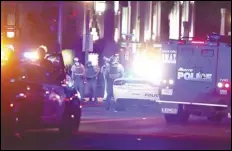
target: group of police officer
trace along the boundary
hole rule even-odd
[[[84,84],[87,84],[89,89],[93,92],[89,94],[89,101],[97,102],[97,80],[99,73],[101,73],[103,77],[104,81],[104,99],[106,102],[106,108],[108,109],[110,108],[111,100],[113,97],[113,83],[115,79],[123,77],[124,72],[124,68],[123,67],[119,62],[119,57],[118,55],[114,55],[109,58],[104,57],[104,64],[101,68],[101,71],[98,66],[94,66],[91,61],[87,61],[86,66],[80,63],[79,59],[78,58],[74,58],[74,63],[71,68],[71,78],[74,82],[74,85],[75,89],[79,91],[80,95],[82,101],[84,101]],[[39,63],[44,66],[45,66],[49,69],[52,65],[51,66],[51,62],[46,59],[47,53],[48,51],[46,46],[40,46],[37,50],[40,60],[39,58]],[[91,99],[94,98],[94,100]]]
[[[98,66],[93,66],[92,62],[88,61],[85,68],[84,65],[80,63],[78,58],[74,58],[74,63],[71,68],[71,78],[73,79],[76,90],[78,90],[80,94],[81,100],[84,100],[83,97],[84,84],[87,83],[88,86],[92,92],[89,96],[89,101],[97,102],[97,80],[99,73],[101,73],[104,79],[104,88],[105,86],[104,93],[104,99],[106,102],[106,108],[108,109],[110,108],[111,100],[113,96],[113,81],[118,78],[122,77],[124,73],[124,69],[122,65],[119,62],[119,57],[116,55],[111,56],[113,57],[108,58],[104,57],[104,64],[101,68],[101,71]],[[94,100],[91,100],[93,96]]]

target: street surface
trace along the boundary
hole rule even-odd
[[[126,111],[117,112],[112,109],[108,111],[104,107],[102,103],[95,104],[91,103],[83,103],[83,112],[81,124],[79,132],[75,132],[71,138],[63,138],[59,136],[57,129],[35,130],[31,130],[26,133],[24,138],[16,144],[12,143],[11,148],[16,149],[66,149],[73,150],[82,149],[86,150],[91,149],[114,149],[118,150],[129,149],[158,150],[156,149],[168,150],[166,149],[179,150],[183,150],[187,149],[196,150],[200,149],[227,150],[231,150],[231,124],[230,120],[226,119],[221,123],[212,123],[201,117],[192,117],[188,123],[183,125],[174,125],[166,124],[162,115],[160,112],[158,104],[151,107],[144,106],[135,107]]]

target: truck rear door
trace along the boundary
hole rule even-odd
[[[178,47],[176,67],[176,78],[175,89],[178,100],[179,100],[191,102],[197,103],[195,102],[202,103],[211,103],[209,102],[204,102],[208,99],[206,98],[212,95],[215,91],[216,82],[216,78],[218,51],[218,47],[209,46],[202,44],[179,44]]]
[[[217,81],[217,94],[228,97],[229,102],[231,102],[231,88],[230,90],[231,84],[231,46],[225,45],[221,47],[220,50],[218,57],[218,64]]]

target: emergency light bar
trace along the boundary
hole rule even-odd
[[[192,41],[184,40],[180,40],[179,39],[178,44],[205,44],[205,42],[203,41]]]

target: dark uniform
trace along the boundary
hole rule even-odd
[[[87,62],[86,73],[86,78],[88,86],[90,91],[93,91],[93,93],[91,93],[89,97],[89,101],[92,101],[92,97],[94,97],[94,102],[97,102],[97,77],[99,72],[98,68],[93,66],[91,62]]]
[[[104,100],[106,100],[107,94],[107,87],[106,74],[106,70],[108,65],[109,67],[109,59],[108,58],[104,58],[105,62],[105,63],[101,68],[101,73],[103,77],[104,81],[103,86],[104,84]]]
[[[114,58],[117,56],[113,56],[111,60],[110,65],[107,67],[106,72],[107,89],[107,93],[106,104],[108,110],[110,108],[110,103],[113,96],[113,83],[115,79],[123,77],[124,72],[124,68],[123,67],[119,62],[118,64],[117,58]]]
[[[83,96],[84,81],[85,77],[85,70],[84,66],[80,63],[79,63],[77,59],[76,62],[74,58],[75,63],[73,64],[71,68],[72,76],[71,76],[74,82],[74,85],[75,89],[79,91],[82,101],[84,99]]]

